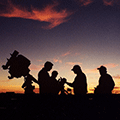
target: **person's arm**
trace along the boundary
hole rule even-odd
[[[75,84],[67,82],[65,83],[71,87],[75,87],[73,85]]]

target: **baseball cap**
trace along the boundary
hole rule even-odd
[[[100,67],[96,69],[100,70],[106,70],[106,67],[104,66],[100,66]]]

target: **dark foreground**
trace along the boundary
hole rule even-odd
[[[74,96],[70,95],[62,96],[63,95],[56,96],[50,95],[49,96],[34,94],[36,95],[34,95],[14,94],[0,94],[0,119],[3,120],[14,120],[12,119],[19,120],[23,120],[21,119],[28,120],[51,120],[49,119],[56,120],[64,120],[62,119],[71,120],[88,120],[92,119],[99,120],[107,119],[118,120],[120,119],[120,95],[101,95],[97,96],[90,94],[89,94],[85,96]]]

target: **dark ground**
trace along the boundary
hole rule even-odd
[[[30,120],[51,120],[49,119],[56,120],[65,120],[63,119],[70,120],[91,120],[93,119],[98,120],[109,119],[116,120],[120,120],[120,96],[119,94],[113,95],[98,95],[88,94],[85,96],[61,95],[57,96],[49,95],[38,95],[40,94],[30,95],[19,94],[9,93],[1,93],[0,96],[0,119],[3,120],[23,120],[21,119]]]

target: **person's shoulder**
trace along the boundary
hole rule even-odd
[[[82,74],[85,78],[86,77],[85,73],[82,72]]]
[[[111,77],[113,77],[109,74],[106,74],[106,76]]]
[[[43,74],[44,73],[44,69],[42,68],[38,73],[38,75]]]
[[[112,79],[112,76],[110,74],[106,74],[106,76],[110,79]]]
[[[83,72],[79,74],[75,77],[79,79],[79,78],[83,78],[86,79],[86,76]]]
[[[39,72],[40,73],[45,71],[43,67]]]

